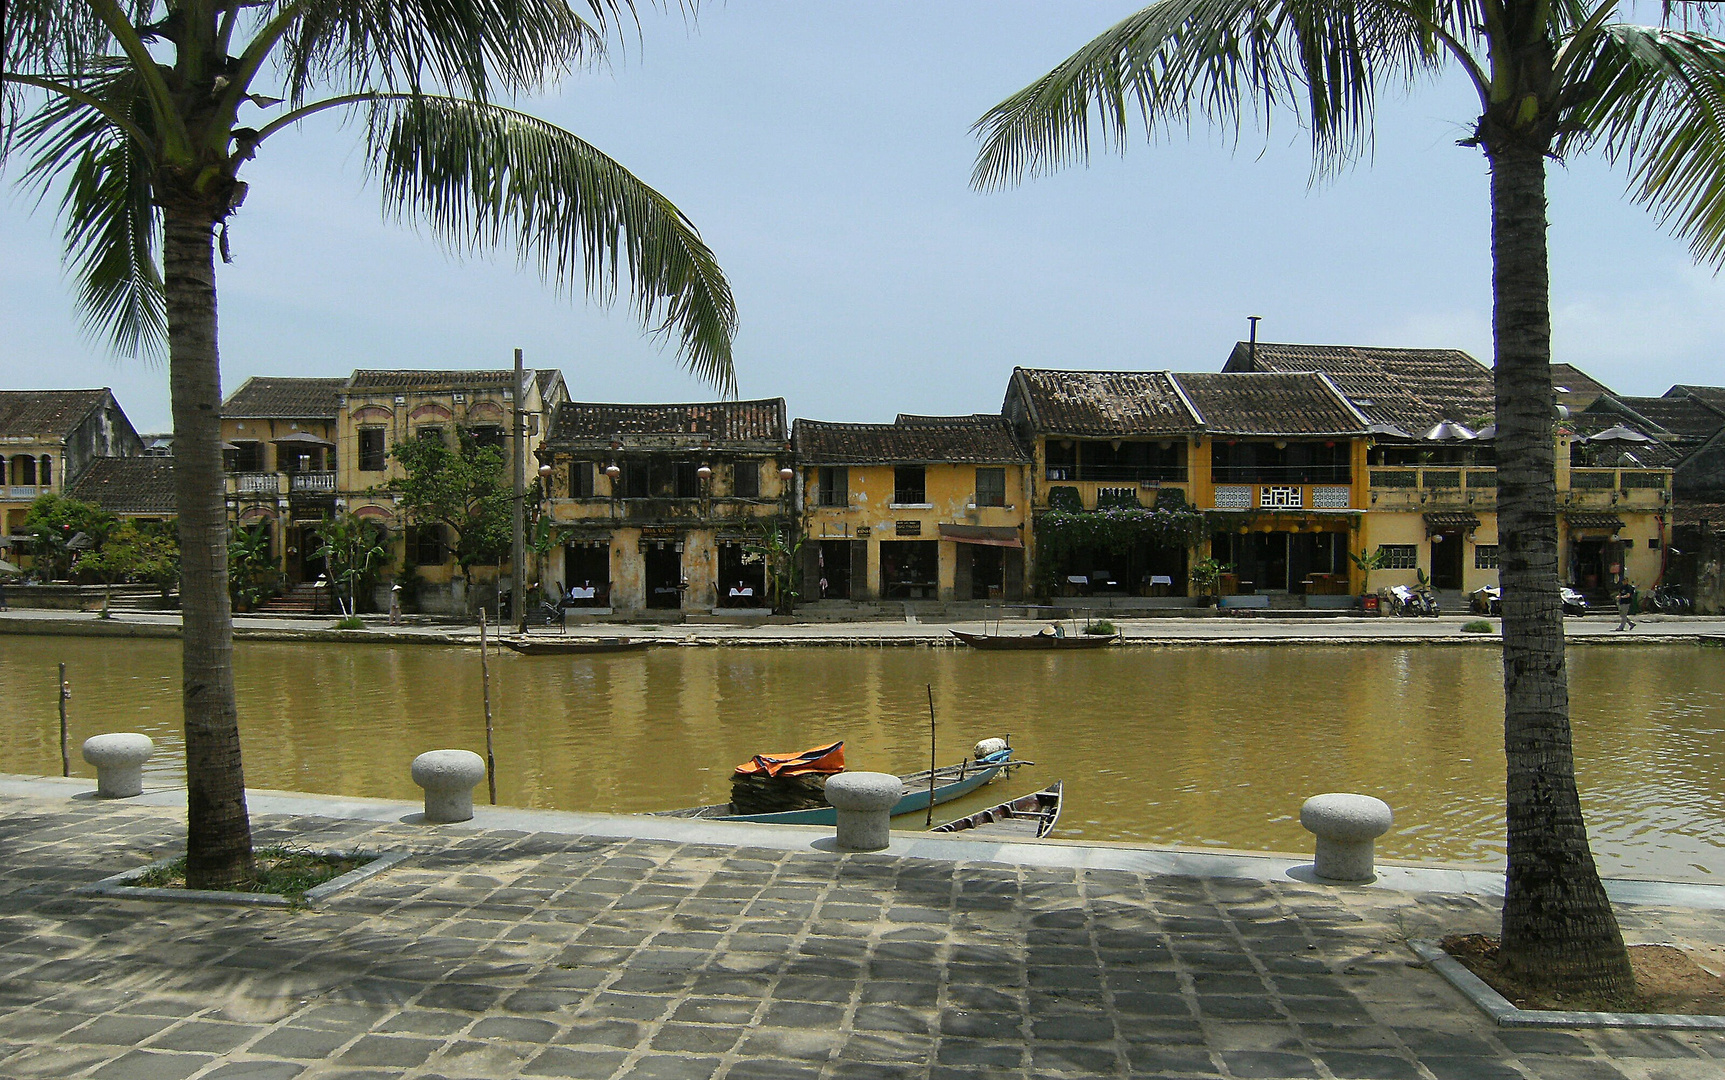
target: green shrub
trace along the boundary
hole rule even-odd
[[[1082,632],[1087,635],[1104,636],[1112,636],[1118,633],[1117,626],[1107,619],[1102,619],[1089,622],[1083,627]]]
[[[334,628],[338,630],[360,630],[365,628],[365,621],[360,617],[355,615],[351,615],[342,618],[336,622]]]
[[[1485,620],[1473,620],[1464,624],[1461,628],[1463,632],[1470,633],[1492,633],[1494,630],[1493,624]]]

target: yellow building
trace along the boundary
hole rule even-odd
[[[346,378],[252,377],[223,402],[222,437],[230,518],[240,526],[266,530],[271,551],[289,586],[316,581],[326,568],[315,554],[320,547],[316,532],[320,523],[335,512],[338,495],[337,413]]]
[[[783,536],[794,532],[794,479],[783,398],[761,400],[651,405],[564,402],[557,407],[540,458],[550,466],[548,510],[557,540],[543,579],[562,594],[570,607],[596,614],[615,612],[707,613],[726,610],[760,610],[769,607],[767,563],[758,546],[764,529],[776,527]]]
[[[108,457],[131,457],[143,454],[143,444],[109,388],[81,390],[0,391],[0,547],[10,547],[18,537],[16,556],[26,550],[22,528],[31,503],[42,494],[63,494],[95,460]]]
[[[894,424],[849,424],[796,420],[792,441],[803,473],[804,593],[805,600],[1021,600],[1025,593],[1025,528],[1030,514],[1029,458],[1003,416],[975,415],[950,417],[900,416]]]

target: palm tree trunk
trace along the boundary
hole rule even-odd
[[[1557,555],[1557,543],[1544,148],[1524,139],[1507,146],[1491,148],[1492,223],[1500,577],[1502,587],[1508,858],[1501,944],[1504,964],[1547,985],[1623,994],[1635,988],[1622,936],[1591,856],[1574,776]]]
[[[245,796],[232,665],[232,617],[228,587],[228,530],[220,441],[221,396],[218,352],[213,230],[216,217],[205,198],[164,198],[164,283],[169,325],[170,377],[175,439],[174,477],[180,547],[183,632],[183,697],[188,797],[187,884],[193,888],[228,888],[252,875],[252,846]]]

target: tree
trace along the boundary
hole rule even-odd
[[[606,35],[633,11],[628,0],[448,0],[405,0],[387,6],[352,0],[6,0],[0,78],[18,94],[25,116],[0,138],[0,154],[28,153],[21,181],[39,197],[58,187],[67,257],[89,325],[129,353],[167,348],[175,439],[175,488],[182,555],[183,679],[188,791],[188,885],[221,888],[250,876],[251,850],[232,676],[232,622],[227,580],[228,533],[220,448],[215,252],[227,253],[230,220],[246,197],[243,166],[284,129],[336,109],[363,122],[365,149],[391,215],[416,217],[456,251],[509,246],[550,281],[610,299],[626,269],[632,306],[648,325],[677,340],[683,360],[693,371],[729,390],[735,313],[728,283],[693,226],[672,203],[575,135],[498,102],[541,88],[577,65],[602,57]]]
[[[77,557],[73,572],[80,578],[87,576],[101,583],[144,582],[155,584],[165,599],[179,579],[179,552],[172,525],[143,525],[128,521],[118,526],[102,544],[99,550],[86,552]]]
[[[228,570],[227,581],[231,610],[250,611],[279,594],[284,578],[273,557],[270,530],[266,523],[236,524],[231,531],[226,562]]]
[[[453,449],[440,438],[403,439],[390,453],[403,467],[404,475],[383,485],[381,490],[394,494],[405,519],[416,527],[443,526],[456,536],[451,548],[462,575],[466,578],[472,565],[500,563],[511,549],[513,495],[502,450],[478,444],[466,431],[459,434],[460,450]]]
[[[33,501],[22,523],[22,531],[32,537],[31,552],[35,562],[35,570],[47,580],[69,579],[73,563],[80,551],[91,552],[99,550],[119,523],[115,515],[93,504],[47,492]]]
[[[1160,0],[1109,29],[1039,80],[992,108],[975,126],[984,141],[973,176],[977,187],[996,188],[1088,158],[1094,114],[1104,146],[1123,147],[1139,122],[1149,137],[1200,118],[1237,129],[1289,110],[1310,130],[1318,175],[1350,163],[1369,145],[1376,97],[1447,68],[1459,69],[1477,91],[1480,111],[1466,144],[1482,150],[1490,167],[1500,556],[1503,591],[1508,860],[1501,944],[1506,967],[1535,982],[1617,994],[1634,988],[1623,941],[1589,850],[1574,777],[1557,572],[1545,161],[1597,148],[1628,169],[1631,194],[1689,242],[1697,258],[1718,265],[1725,257],[1725,45],[1705,33],[1710,4],[1664,5],[1668,25],[1639,27],[1617,20],[1617,0]]]
[[[319,530],[321,545],[314,555],[324,560],[331,581],[335,588],[339,608],[343,616],[357,616],[359,596],[367,594],[375,581],[376,569],[387,557],[386,532],[382,525],[352,513],[326,516]]]
[[[769,604],[777,615],[793,614],[795,598],[800,594],[795,586],[806,533],[783,518],[774,517],[752,521],[748,537],[743,544],[743,551],[762,559]]]

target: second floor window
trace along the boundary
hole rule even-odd
[[[265,472],[264,443],[255,441],[235,442],[237,448],[233,453],[234,466],[232,471],[241,472]]]
[[[1002,507],[1006,506],[1006,469],[998,467],[977,469],[975,497],[978,506]]]
[[[733,465],[733,496],[740,498],[758,498],[760,494],[760,462],[752,460],[740,460]]]
[[[506,443],[506,437],[503,427],[499,425],[479,425],[469,429],[472,440],[478,446],[504,450]]]
[[[594,467],[592,462],[584,461],[572,461],[569,467],[569,482],[568,495],[572,498],[585,498],[592,497],[594,493]]]
[[[895,484],[894,503],[902,505],[909,504],[922,504],[926,502],[925,471],[924,466],[900,466],[895,469]]]
[[[829,507],[848,507],[848,469],[841,467],[823,467],[819,469],[818,505]]]
[[[386,469],[385,430],[380,427],[367,427],[359,429],[359,445],[358,470],[368,472],[382,472]]]
[[[445,443],[445,433],[442,426],[422,426],[415,429],[416,437]]]
[[[417,565],[430,566],[442,565],[447,558],[447,547],[444,540],[444,526],[434,523],[410,527],[408,539],[413,562]]]

